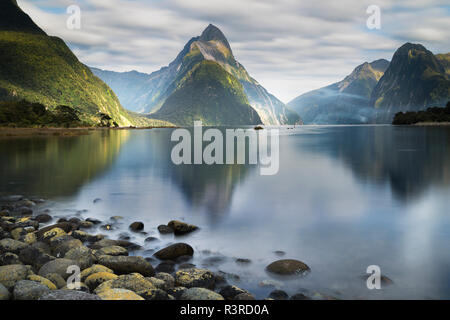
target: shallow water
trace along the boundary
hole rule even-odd
[[[264,272],[265,265],[280,258],[273,252],[280,250],[286,253],[282,258],[298,259],[308,264],[312,271],[305,277],[285,280],[273,279],[290,294],[306,290],[345,299],[414,298],[450,298],[450,127],[332,126],[306,126],[293,129],[282,128],[280,135],[280,170],[276,176],[262,176],[257,166],[240,166],[172,165],[169,154],[174,143],[170,142],[171,128],[137,131],[102,131],[79,137],[50,137],[0,140],[1,168],[0,193],[42,197],[49,199],[42,209],[49,208],[54,216],[70,216],[93,217],[108,221],[111,216],[124,216],[123,220],[109,234],[112,239],[125,230],[132,221],[143,221],[148,232],[162,240],[156,243],[144,243],[145,235],[133,235],[133,241],[144,244],[147,249],[156,249],[177,241],[188,242],[196,251],[194,261],[195,265],[239,275],[241,280],[231,282],[256,294],[257,298],[264,298],[273,288],[258,286],[259,281],[273,278]],[[156,227],[173,219],[181,219],[201,227],[200,231],[183,238],[159,235]],[[395,284],[379,291],[367,289],[361,277],[369,265],[377,265]],[[247,258],[253,260],[249,266],[235,264],[235,258]],[[149,251],[136,254],[152,255]]]

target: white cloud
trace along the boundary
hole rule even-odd
[[[282,100],[286,102],[302,93],[340,80],[348,74],[360,63],[381,58],[390,59],[396,48],[406,41],[421,43],[434,52],[449,52],[450,38],[449,1],[433,0],[406,1],[381,0],[373,1],[344,0],[340,1],[252,0],[205,1],[199,0],[18,0],[20,6],[48,33],[63,38],[83,62],[89,65],[119,71],[134,69],[144,72],[152,72],[170,63],[191,37],[198,35],[210,23],[214,23],[225,33],[231,44],[236,57],[258,81]],[[380,5],[382,15],[382,29],[377,31],[366,30],[366,8],[372,4]],[[65,9],[72,4],[78,4],[82,10],[82,30],[67,30]]]

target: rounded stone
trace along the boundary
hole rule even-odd
[[[271,273],[278,275],[300,275],[310,271],[310,269],[306,264],[302,262],[297,260],[288,259],[286,260],[279,260],[272,263],[265,269]]]
[[[128,250],[122,247],[118,246],[107,246],[109,247],[104,247],[95,252],[97,256],[99,256],[103,255],[114,256],[128,256]]]
[[[2,239],[4,240],[0,240],[0,253],[4,253],[8,252],[12,253],[17,254],[23,249],[27,248],[29,244],[23,243],[23,242],[11,239]]]
[[[6,266],[0,266],[0,283],[4,285],[8,290],[12,289],[18,281],[27,279],[27,277],[33,273],[30,266],[20,265],[10,265]]]
[[[44,277],[48,274],[56,273],[66,280],[72,274],[67,272],[69,267],[73,266],[77,266],[77,265],[76,261],[68,259],[56,259],[49,262],[48,262],[41,267],[39,271],[39,275]]]
[[[144,223],[140,222],[133,222],[129,227],[132,231],[136,232],[144,230]]]
[[[28,280],[38,282],[47,287],[51,290],[55,290],[57,289],[56,285],[49,280],[49,279],[36,275],[30,275],[29,277],[28,275]]]
[[[38,282],[27,280],[18,281],[14,287],[13,296],[15,300],[38,300],[42,295],[50,290],[47,286],[42,284]]]
[[[96,295],[91,294],[79,291],[71,290],[52,290],[54,291],[49,291],[43,294],[39,299],[40,300],[57,300],[62,301],[93,300],[101,300],[101,298]]]
[[[227,300],[234,300],[237,295],[244,294],[249,294],[249,292],[235,286],[234,286],[229,285],[222,288],[219,293]]]
[[[213,291],[203,288],[191,288],[184,291],[181,296],[181,300],[198,300],[202,301],[207,300],[224,300],[224,298],[219,294]]]
[[[157,226],[159,227],[157,228],[161,235],[162,234],[170,234],[174,233],[174,230],[166,225],[159,225],[161,226]]]
[[[91,275],[97,273],[105,272],[106,273],[114,273],[114,271],[113,270],[102,265],[96,264],[82,271],[80,275],[81,279],[83,282]]]
[[[118,278],[104,282],[95,289],[95,293],[99,293],[106,290],[117,288],[130,290],[140,295],[140,292],[144,292],[151,289],[156,289],[154,285],[144,277],[142,275],[135,273],[132,274],[119,276]]]
[[[185,223],[180,221],[175,220],[168,222],[168,227],[172,229],[175,235],[184,235],[190,233],[199,229],[197,226]]]
[[[62,278],[59,274],[51,273],[52,274],[47,274],[45,278],[52,282],[57,288],[58,289],[60,289],[66,286],[67,283],[66,282],[63,277]]]
[[[280,290],[275,290],[270,293],[268,298],[275,300],[288,300],[289,298],[288,294],[284,291]]]
[[[246,301],[255,300],[255,297],[252,295],[248,293],[242,293],[235,296],[233,300],[237,300],[240,301],[238,300]]]
[[[52,219],[52,217],[48,214],[41,214],[34,217],[34,220],[40,223],[46,223],[51,221]]]
[[[65,259],[69,259],[75,261],[76,263],[80,268],[82,270],[86,269],[92,266],[97,260],[95,256],[92,252],[92,250],[84,246],[80,246],[72,249],[67,252],[64,257]]]
[[[154,254],[155,257],[161,260],[171,260],[175,261],[178,257],[185,256],[193,256],[194,252],[193,248],[189,245],[184,243],[177,243],[170,246],[160,250]]]
[[[145,299],[146,300],[152,301],[156,301],[169,300],[169,295],[164,291],[160,289],[150,289],[148,290],[139,292],[139,295]]]
[[[107,281],[113,280],[118,278],[118,276],[112,273],[104,272],[98,272],[100,273],[95,273],[87,277],[85,281],[84,281],[91,291],[95,290],[98,286]]]
[[[2,284],[0,282],[0,301],[5,301],[10,299],[10,293],[6,287]]]
[[[154,276],[155,272],[151,264],[141,257],[135,256],[110,256],[104,255],[99,257],[98,263],[111,269],[115,272],[113,273],[122,274],[139,273],[144,276]]]
[[[22,263],[17,255],[13,253],[8,252],[0,255],[0,266],[18,264],[22,264]]]
[[[144,298],[143,298],[132,291],[125,289],[115,288],[113,289],[109,289],[98,293],[98,297],[102,300],[111,300],[109,301],[118,300],[131,300],[135,301],[144,300]]]
[[[215,279],[214,275],[211,271],[204,269],[200,269],[193,268],[180,270],[176,273],[175,279],[176,285],[188,288],[198,287],[210,289],[214,289],[215,283]]]

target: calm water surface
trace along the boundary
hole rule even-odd
[[[151,256],[152,251],[175,241],[185,241],[196,249],[195,265],[239,275],[241,280],[230,281],[256,294],[258,298],[264,298],[273,288],[259,287],[258,282],[269,279],[291,294],[305,290],[347,299],[410,298],[450,298],[450,127],[337,126],[323,127],[306,126],[294,129],[280,129],[280,172],[274,176],[261,176],[258,166],[174,166],[170,160],[171,144],[170,139],[171,129],[132,131],[95,132],[88,136],[0,140],[0,194],[19,194],[43,197],[48,200],[42,209],[49,208],[54,216],[68,216],[95,217],[107,222],[112,215],[125,217],[110,233],[111,239],[126,231],[130,222],[138,220],[145,223],[147,231],[161,240],[157,243],[145,244],[143,235],[132,235],[134,241],[144,245],[147,251],[135,254]],[[274,279],[264,272],[265,265],[280,258],[275,253],[278,249],[285,252],[284,258],[298,259],[308,264],[313,271],[306,277],[286,280]],[[198,232],[182,239],[159,235],[156,227],[173,219],[181,219],[202,227]],[[369,265],[377,265],[396,283],[379,291],[369,291],[361,277]],[[249,266],[236,265],[235,258],[247,258],[253,260]],[[94,204],[93,200],[98,198],[102,200]]]

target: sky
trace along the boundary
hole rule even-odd
[[[450,0],[327,0],[323,1],[287,0],[79,0],[17,0],[18,4],[27,12],[36,23],[50,35],[62,37],[82,62],[90,66],[115,71],[126,71],[135,70],[148,73],[158,70],[172,61],[190,38],[197,36],[211,23],[220,28],[230,42],[235,57],[259,83],[285,103],[301,94],[341,80],[360,64],[382,58],[390,60],[396,49],[406,42],[420,43],[435,53],[450,53]],[[67,28],[68,14],[66,8],[76,4],[81,10],[81,29]],[[369,29],[366,24],[371,15],[366,11],[373,4],[380,9],[380,29]]]

